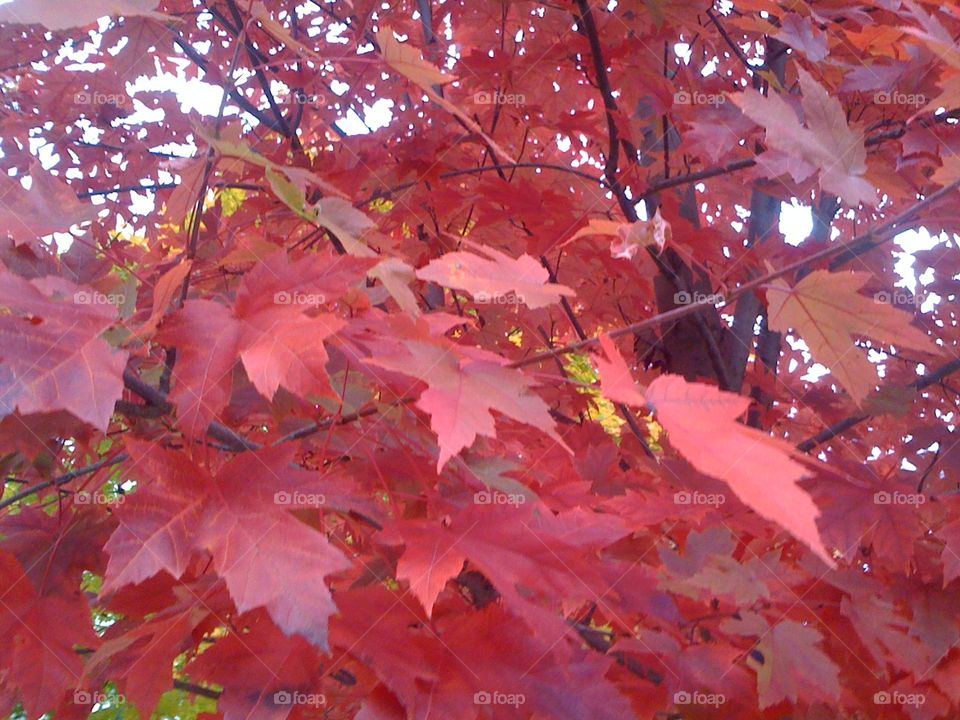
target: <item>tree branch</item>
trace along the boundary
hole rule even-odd
[[[236,28],[228,23],[226,19],[207,2],[205,4],[229,32],[243,44],[258,83],[268,102],[272,113],[278,124],[280,133],[289,139],[296,150],[302,150],[299,140],[291,130],[277,103],[270,85],[258,61],[264,57],[250,42],[241,14],[234,0],[225,0],[236,24]]]
[[[609,142],[604,173],[607,185],[614,194],[625,217],[632,222],[637,221],[638,217],[634,204],[627,196],[617,177],[620,151],[620,138],[614,115],[618,109],[603,57],[599,34],[590,5],[589,0],[577,0],[578,12],[578,22],[590,45],[594,68],[595,79],[604,103]]]
[[[216,700],[222,695],[222,691],[216,690],[192,683],[177,679],[173,679],[173,687],[196,695]]]
[[[668,189],[693,183],[703,180],[727,174],[756,165],[757,161],[753,159],[743,159],[721,166],[679,176],[659,182],[649,187],[639,196],[638,200],[646,200]]]
[[[308,425],[284,436],[275,441],[271,446],[276,446],[291,441],[301,439],[332,426],[349,424],[365,417],[376,414],[383,406],[376,404],[371,404],[351,414],[331,417]],[[387,404],[386,408],[397,407],[416,401],[417,396],[405,396]]]
[[[607,185],[614,194],[625,217],[631,222],[637,222],[639,218],[636,208],[636,201],[631,201],[617,177],[621,142],[615,116],[618,109],[604,59],[599,34],[590,5],[589,0],[576,0],[579,11],[578,25],[582,25],[582,30],[590,45],[596,82],[604,103],[609,143],[604,174]],[[725,388],[729,388],[730,378],[726,363],[720,352],[716,339],[701,314],[696,314],[693,318],[699,333],[703,339],[716,374]],[[689,292],[682,279],[650,248],[651,257],[663,275],[669,279],[677,292]],[[629,151],[636,157],[635,149],[628,147]]]
[[[722,166],[707,169],[665,180],[649,187],[638,197],[638,201],[644,200],[665,190],[693,183],[756,166],[757,162],[756,158],[748,158],[732,162]],[[864,143],[867,148],[892,139],[898,139],[906,134],[906,129],[903,128],[891,131],[887,131],[865,139]],[[958,112],[940,114],[931,120],[935,123],[944,123],[958,117]]]
[[[78,199],[85,199],[96,196],[104,196],[118,193],[144,191],[152,192],[160,190],[173,189],[180,185],[177,183],[162,183],[158,184],[146,185],[139,184],[135,185],[121,186],[113,188],[99,189],[84,191],[77,194]],[[253,191],[262,191],[266,189],[263,186],[251,183],[239,183],[217,182],[212,185],[217,188],[239,189]]]
[[[873,416],[865,413],[851,416],[827,428],[813,436],[797,444],[797,449],[803,452],[807,452],[837,436]],[[937,384],[946,377],[960,370],[960,358],[945,364],[933,372],[928,374],[907,386],[919,391],[933,385]]]
[[[127,368],[123,374],[123,380],[126,388],[148,402],[150,406],[157,408],[161,414],[167,414],[173,412],[173,407],[161,391],[142,381],[131,369]],[[248,440],[228,427],[214,420],[207,428],[207,435],[227,445],[231,450],[240,451],[261,449],[264,445]],[[122,412],[121,407],[117,410]]]
[[[502,164],[486,165],[478,167],[461,169],[440,173],[439,178],[444,179],[473,174],[480,174],[493,170],[505,171],[528,168],[535,169],[551,170],[568,173],[602,185],[608,185],[605,179],[565,165],[550,163],[526,162],[519,162],[512,164],[508,163]],[[361,206],[381,198],[387,198],[397,193],[419,184],[422,180],[418,179],[384,189],[379,190],[367,198],[356,204]]]
[[[733,41],[729,34],[717,18],[712,7],[707,9],[707,16],[717,29],[723,39],[750,74],[754,73],[755,69],[749,63],[741,48]]]
[[[846,251],[850,246],[859,245],[866,241],[872,241],[871,248],[878,247],[902,229],[901,225],[922,210],[955,192],[960,186],[959,179],[922,199],[906,210],[875,228],[853,239],[850,244],[836,243],[807,257],[789,264],[779,269],[750,280],[724,297],[727,304],[766,283],[794,271],[808,267],[815,263]],[[615,338],[637,333],[642,330],[676,320],[699,311],[704,308],[713,306],[712,300],[708,298],[669,310],[647,319],[619,328],[608,333],[608,337]],[[537,363],[596,344],[599,339],[595,337],[571,343],[512,362],[506,366],[516,368]]]

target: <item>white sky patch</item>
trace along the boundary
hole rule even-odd
[[[333,44],[348,44],[349,39],[341,36],[348,29],[347,25],[339,23],[332,23],[328,28],[325,38],[326,42]]]
[[[375,101],[373,105],[363,105],[364,117],[362,122],[355,111],[350,110],[345,118],[337,121],[336,125],[348,135],[356,135],[367,134],[387,126],[392,122],[394,102],[390,99],[382,98]]]
[[[786,243],[793,246],[798,246],[809,236],[813,229],[813,218],[810,206],[799,204],[795,198],[790,203],[782,202],[779,223],[779,230],[784,236]]]
[[[224,91],[219,86],[196,79],[188,79],[179,71],[177,76],[168,74],[149,78],[141,77],[131,84],[131,94],[148,91],[159,92],[170,92],[176,95],[181,104],[181,109],[186,113],[194,111],[206,116],[217,116]],[[144,122],[156,122],[160,119],[154,115],[159,112],[162,119],[162,111],[155,111],[144,108],[143,113],[139,110],[124,120],[125,124],[135,125]],[[237,115],[237,109],[229,102],[224,115]]]
[[[809,363],[812,358],[808,346],[803,339],[792,335],[785,335],[783,340],[795,351],[800,352],[805,362]],[[813,362],[807,369],[806,373],[802,376],[802,380],[813,383],[830,373],[829,369],[825,366],[817,362]],[[796,358],[792,358],[789,364],[789,371],[793,372],[799,365]]]
[[[896,236],[894,240],[895,244],[902,249],[894,268],[896,273],[900,276],[901,281],[897,283],[898,286],[908,288],[912,293],[916,293],[918,284],[928,284],[933,281],[933,277],[925,277],[918,278],[913,267],[915,261],[913,254],[918,251],[929,250],[945,241],[945,237],[933,236],[924,227],[917,230],[908,230]]]

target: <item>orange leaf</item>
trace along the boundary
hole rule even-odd
[[[564,246],[584,236],[595,235],[612,236],[618,239],[609,246],[612,257],[631,259],[635,256],[638,250],[651,246],[655,247],[658,251],[662,251],[671,238],[672,233],[670,224],[662,219],[659,207],[651,220],[625,223],[596,218],[590,219],[587,226],[581,229],[572,237],[563,244]]]
[[[444,74],[440,69],[423,59],[421,51],[410,43],[402,43],[396,39],[391,28],[384,26],[376,34],[376,39],[384,59],[391,67],[412,81],[426,91],[432,91],[432,85],[442,85],[456,80],[457,76]]]
[[[154,288],[151,314],[142,328],[138,331],[138,335],[148,334],[154,330],[173,299],[179,291],[185,278],[189,272],[192,265],[192,260],[186,259],[166,271],[157,282]]]
[[[782,280],[775,280],[767,290],[769,327],[783,333],[793,328],[806,342],[814,359],[828,367],[857,404],[861,404],[877,383],[877,369],[854,343],[859,337],[868,337],[880,342],[927,352],[936,352],[936,348],[924,332],[910,325],[911,316],[880,299],[863,296],[858,292],[870,278],[869,272],[832,272],[819,270],[805,276],[792,289]]]
[[[375,35],[383,56],[388,65],[423,89],[431,100],[456,117],[471,131],[479,135],[505,162],[516,163],[515,159],[495,142],[472,117],[434,90],[434,86],[454,82],[458,77],[443,73],[440,69],[423,59],[419,50],[410,43],[401,43],[395,38],[391,29],[385,26]]]

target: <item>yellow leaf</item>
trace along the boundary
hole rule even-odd
[[[355,208],[347,201],[337,197],[328,197],[320,200],[313,208],[316,223],[326,228],[336,235],[348,254],[359,257],[376,257],[376,253],[361,239],[367,232],[375,228],[375,224],[363,213]]]
[[[281,165],[270,160],[254,150],[239,137],[235,139],[219,138],[209,134],[201,127],[196,127],[197,133],[201,137],[222,156],[236,158],[264,169],[268,176],[271,172],[284,174],[288,180],[299,188],[304,193],[308,185],[314,185],[322,190],[325,194],[336,195],[346,199],[347,195],[343,191],[324,180],[311,170],[300,167]]]
[[[428,92],[432,92],[432,86],[445,84],[457,80],[456,76],[444,74],[440,69],[423,59],[420,50],[409,43],[401,43],[395,37],[391,28],[384,26],[376,34],[376,39],[384,59],[392,68],[409,79]]]
[[[247,195],[246,191],[240,188],[227,188],[220,191],[218,195],[221,204],[222,212],[224,217],[229,217],[237,211],[246,199]]]
[[[306,208],[306,200],[304,192],[281,173],[271,168],[267,168],[265,175],[275,195],[290,209],[301,218],[312,223],[316,223],[317,219],[316,213]]]

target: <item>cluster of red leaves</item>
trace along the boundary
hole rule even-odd
[[[173,686],[214,697],[225,720],[450,718],[953,717],[959,707],[960,468],[952,437],[957,408],[956,225],[960,13],[955,2],[824,2],[623,0],[594,8],[585,0],[283,3],[242,0],[16,0],[0,7],[0,165],[0,458],[6,478],[0,527],[0,710],[81,718],[108,681],[146,718]],[[912,257],[930,303],[899,288],[892,236],[922,224],[944,240]],[[797,248],[778,233],[781,201],[810,205],[814,229]],[[155,89],[179,77],[223,98],[216,118],[186,111],[192,94]],[[377,122],[372,105],[391,116],[383,127],[347,134],[344,123]],[[811,382],[814,362],[830,372]]]

